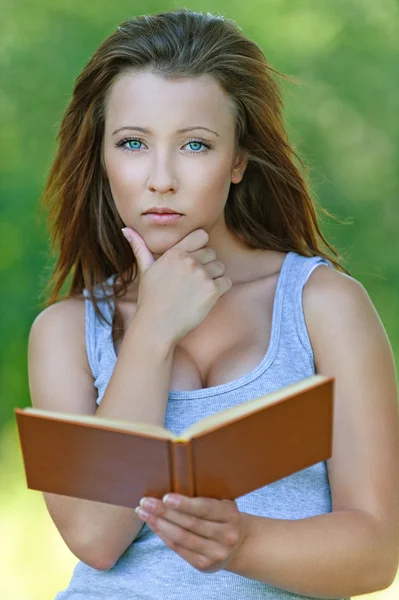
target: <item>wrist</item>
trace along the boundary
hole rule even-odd
[[[164,328],[154,319],[153,315],[138,311],[128,328],[126,335],[140,338],[140,345],[147,346],[154,352],[160,352],[166,356],[173,352],[177,344],[177,340]]]

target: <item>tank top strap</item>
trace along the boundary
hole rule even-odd
[[[319,256],[307,257],[294,252],[294,259],[290,264],[286,279],[286,291],[283,309],[283,315],[282,322],[285,323],[285,334],[290,337],[291,343],[297,339],[313,363],[314,359],[312,346],[310,341],[303,309],[303,290],[304,286],[314,269],[321,265],[325,265],[334,268],[334,266],[329,260]]]
[[[97,380],[99,373],[99,366],[102,352],[104,351],[104,345],[108,343],[108,338],[112,333],[112,328],[101,321],[95,312],[94,305],[89,295],[88,289],[84,288],[83,293],[85,300],[85,331],[86,349],[89,365],[95,380]],[[94,295],[97,300],[98,306],[102,315],[112,324],[114,305],[112,294],[106,294],[111,304],[110,308],[100,287],[96,285],[93,291]],[[113,284],[117,274],[112,274],[105,282],[106,289]]]

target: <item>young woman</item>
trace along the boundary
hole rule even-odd
[[[79,559],[68,589],[58,594],[56,600],[139,599],[241,599],[345,598],[389,587],[398,567],[399,501],[399,427],[396,380],[391,348],[382,324],[363,286],[321,248],[321,241],[339,258],[320,232],[309,189],[295,162],[296,155],[283,127],[279,87],[261,49],[227,18],[183,10],[128,19],[101,44],[78,77],[59,132],[59,146],[42,200],[50,209],[51,235],[61,250],[50,284],[54,286],[46,306],[33,323],[29,338],[29,380],[33,405],[39,408],[98,415],[163,425],[176,434],[202,418],[319,373],[336,377],[333,458],[231,501],[169,495],[169,499],[148,499],[136,510],[45,493],[49,513],[68,547]],[[68,293],[60,299],[59,291],[72,270],[73,277]],[[177,212],[174,218],[153,215],[164,210]]]

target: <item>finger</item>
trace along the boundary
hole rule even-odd
[[[218,540],[220,542],[224,542],[226,535],[226,523],[222,523],[213,521],[209,521],[200,518],[193,515],[187,514],[178,510],[168,508],[158,501],[156,507],[152,508],[149,514],[155,517],[161,518],[190,532],[208,539]],[[139,516],[141,516],[139,511]]]
[[[178,506],[175,508],[180,512],[210,521],[225,523],[230,521],[233,513],[237,513],[238,509],[235,501],[225,500],[219,500],[210,498],[200,497],[191,498],[183,495],[169,494],[163,497],[163,503],[167,506],[171,506],[171,500],[178,499]]]
[[[180,556],[198,570],[204,573],[213,573],[218,571],[225,567],[218,561],[216,562],[201,554],[194,552],[176,544],[172,546],[168,546],[173,550]],[[164,540],[167,545],[169,544]]]
[[[213,280],[214,284],[217,286],[218,290],[219,297],[228,292],[232,287],[232,281],[229,277],[225,276],[220,276],[222,277],[215,277]]]
[[[208,247],[204,247],[191,253],[192,256],[197,259],[200,263],[204,265],[216,260],[216,253],[212,248]]]
[[[122,233],[128,241],[132,249],[138,265],[139,269],[141,275],[145,273],[148,269],[155,261],[154,257],[148,248],[144,240],[136,231],[131,228],[126,227],[122,229]]]
[[[156,504],[149,509],[147,502],[149,498],[142,498],[140,505],[135,510],[140,518],[146,518],[142,511],[146,511],[148,515],[165,519],[167,521],[209,539],[217,539],[221,541],[225,538],[226,523],[222,523],[214,521],[208,521],[194,515],[185,513],[177,509],[168,508],[164,503],[157,499],[151,498],[152,502]]]
[[[198,568],[206,568],[218,562],[226,560],[229,553],[228,549],[223,547],[220,543],[204,538],[186,530],[162,518],[152,514],[146,520],[147,525],[173,550],[177,552],[183,558]]]
[[[222,567],[215,566],[213,561],[210,560],[207,556],[184,547],[180,545],[167,535],[161,531],[157,533],[157,534],[171,550],[175,551],[179,556],[185,560],[195,568],[203,572],[214,572],[220,569]]]
[[[219,279],[224,274],[226,269],[224,265],[221,261],[214,261],[207,264],[205,264],[204,267],[208,274],[208,275],[214,279],[218,278]]]
[[[209,239],[209,234],[203,229],[198,229],[191,232],[176,244],[175,244],[174,248],[179,248],[187,252],[192,252],[198,249],[204,247],[208,243]]]

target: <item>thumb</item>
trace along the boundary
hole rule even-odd
[[[122,229],[123,236],[129,241],[138,264],[139,269],[141,274],[144,274],[155,261],[154,257],[148,248],[143,238],[134,230],[130,228],[126,227]]]

